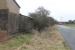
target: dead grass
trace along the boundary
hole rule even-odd
[[[49,29],[40,33],[36,31],[33,32],[36,34],[34,34],[30,44],[24,44],[20,47],[16,49],[18,50],[70,50],[70,48],[68,46],[64,45],[63,41],[64,43],[64,41],[62,37],[59,33],[59,31],[58,33],[55,27],[52,27],[52,29],[49,28]]]
[[[50,27],[42,32],[40,34],[38,31],[34,30],[33,32],[34,34],[33,35],[29,34],[21,35],[14,38],[13,38],[5,43],[0,43],[0,50],[70,50],[70,48],[65,44],[64,40],[58,31],[57,30],[55,25],[54,27]]]

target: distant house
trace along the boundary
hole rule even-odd
[[[0,0],[0,30],[3,31],[7,31],[9,33],[13,33],[17,32],[17,18],[19,14],[19,11],[20,7],[15,0]]]

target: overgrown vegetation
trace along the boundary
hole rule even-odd
[[[21,15],[20,16],[19,21],[18,19],[19,23],[19,31],[21,32],[25,31],[23,32],[31,32],[33,30],[31,29],[36,29],[36,30],[41,32],[41,31],[50,26],[51,26],[55,25],[56,21],[51,17],[49,17],[49,11],[43,8],[44,7],[39,7],[33,14],[33,12],[29,14],[29,17]]]
[[[50,28],[52,27],[49,27],[48,29],[41,32],[41,35],[38,31],[34,30],[34,34],[26,33],[22,33],[19,35],[5,42],[1,43],[0,44],[0,50],[70,50],[69,46],[68,48],[66,44],[65,46],[65,43],[61,36],[59,35],[59,31],[58,33],[55,27]],[[63,42],[64,42],[64,43],[63,44]]]
[[[41,34],[39,34],[39,32],[35,30],[34,33],[35,33],[32,38],[31,41],[31,43],[29,44],[24,44],[20,47],[16,48],[19,50],[70,50],[70,49],[65,43],[63,39],[59,33],[57,32],[55,28],[52,28],[52,31],[50,28],[52,27],[48,28],[47,30],[41,32]],[[52,35],[51,36],[51,34],[52,34]]]

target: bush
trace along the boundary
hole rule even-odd
[[[33,13],[30,13],[29,16],[32,17],[33,20],[32,21],[34,28],[35,29],[39,31],[43,30],[44,29],[46,28],[44,27],[53,26],[55,24],[55,20],[51,17],[47,16],[49,15],[49,11],[43,8],[44,7],[40,7],[37,9],[38,10]]]

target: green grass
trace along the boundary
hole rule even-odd
[[[75,24],[64,24],[67,26],[72,27],[70,28],[75,28]]]
[[[29,44],[30,43],[31,35],[29,34],[25,34],[23,35],[19,35],[6,42],[2,43],[0,43],[0,50],[13,50],[22,45],[23,45],[23,43]]]

